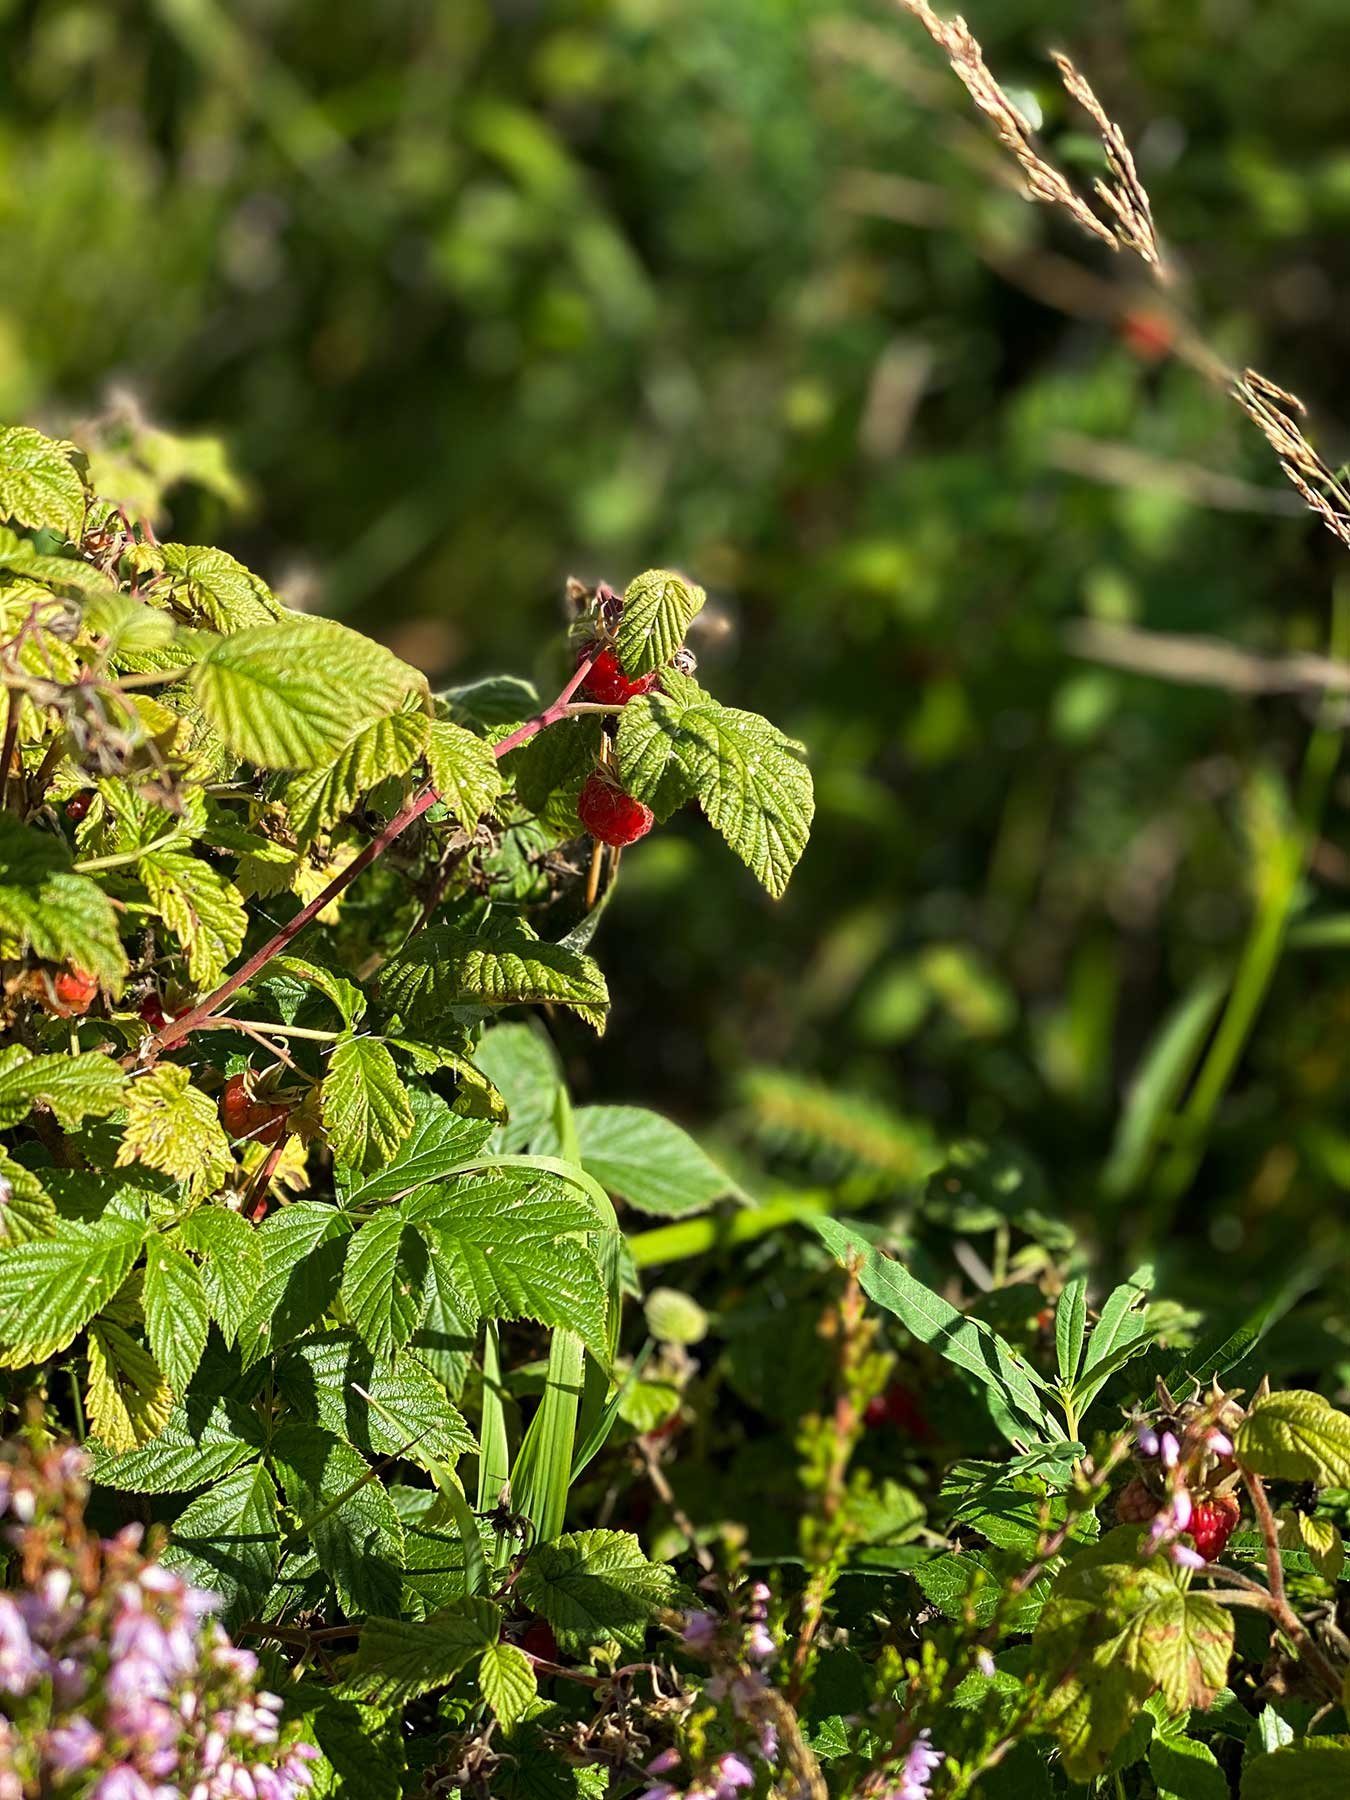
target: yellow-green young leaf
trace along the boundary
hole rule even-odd
[[[1324,1579],[1334,1582],[1340,1578],[1345,1559],[1344,1546],[1340,1530],[1333,1520],[1299,1514],[1299,1533],[1302,1544],[1309,1554],[1316,1569]]]
[[[1241,1789],[1242,1800],[1343,1800],[1350,1791],[1350,1736],[1309,1737],[1244,1762]]]
[[[53,1234],[0,1251],[0,1366],[17,1367],[44,1361],[65,1348],[88,1322],[113,1298],[129,1273],[146,1235],[144,1223],[107,1217],[94,1226],[61,1220]]]
[[[39,1104],[49,1109],[65,1129],[75,1128],[87,1116],[106,1116],[121,1104],[127,1077],[112,1058],[98,1051],[71,1055],[32,1056],[22,1046],[12,1045],[0,1052],[0,1129],[11,1129]]]
[[[0,566],[24,577],[26,581],[56,590],[83,596],[103,596],[105,602],[116,598],[113,578],[73,555],[51,555],[38,552],[30,541],[5,528],[0,528]],[[87,626],[96,630],[86,610],[85,621]],[[126,601],[126,605],[137,606],[136,602]]]
[[[178,1065],[164,1064],[131,1082],[126,1098],[126,1122],[116,1161],[118,1167],[142,1163],[190,1186],[199,1193],[221,1186],[233,1168],[233,1155],[210,1097],[191,1085],[190,1071]]]
[[[88,1340],[89,1371],[85,1402],[90,1428],[108,1449],[117,1452],[132,1450],[155,1436],[167,1422],[173,1405],[169,1387],[150,1353],[118,1325],[106,1321],[92,1326]]]
[[[414,1120],[410,1099],[387,1048],[379,1039],[344,1034],[333,1048],[322,1090],[321,1103],[323,1121],[336,1161],[342,1166],[364,1172],[385,1165],[411,1131]]]
[[[214,985],[242,946],[248,923],[241,894],[234,884],[209,865],[186,850],[162,849],[138,858],[137,870],[151,903],[170,932],[178,939],[186,954],[189,977],[199,989]]]
[[[463,828],[471,831],[479,818],[490,810],[500,795],[502,786],[501,771],[489,745],[462,726],[447,721],[436,721],[430,727],[425,753],[431,778],[443,801],[453,812]]]
[[[691,683],[695,697],[691,703],[683,690],[678,696],[658,692],[630,700],[622,711],[615,747],[619,772],[627,790],[651,808],[658,821],[664,822],[695,796],[696,785],[690,759],[692,740],[685,739],[682,721],[694,705],[713,703]]]
[[[426,713],[414,707],[374,721],[361,730],[338,754],[332,762],[290,779],[281,796],[297,839],[307,843],[356,807],[361,797],[386,778],[404,774],[425,746],[429,725]]]
[[[540,942],[522,931],[498,935],[461,934],[446,926],[422,932],[388,962],[379,979],[384,1000],[410,1026],[438,1016],[451,1006],[469,1004],[496,1006],[553,1002],[570,1008],[598,1030],[602,1029],[609,998],[604,976],[591,958],[559,945]]]
[[[1319,1486],[1350,1487],[1350,1418],[1313,1391],[1292,1389],[1274,1392],[1256,1402],[1239,1430],[1235,1446],[1240,1461],[1255,1473],[1273,1478],[1313,1482]]]
[[[14,426],[0,429],[0,515],[31,528],[51,527],[72,540],[81,535],[85,506],[84,481],[71,459],[79,454],[74,444],[50,438],[31,428]]]
[[[209,1324],[208,1301],[198,1269],[168,1237],[153,1232],[147,1241],[142,1300],[147,1338],[156,1361],[164,1372],[175,1395],[182,1396],[205,1351]]]
[[[341,1292],[345,1312],[375,1357],[389,1358],[408,1341],[421,1322],[427,1300],[428,1251],[426,1242],[397,1209],[389,1209],[360,1227],[349,1240]]]
[[[511,1644],[496,1643],[484,1651],[478,1667],[478,1680],[481,1692],[503,1730],[508,1736],[537,1699],[537,1680],[533,1666],[521,1648]]]
[[[70,855],[64,841],[51,833],[25,826],[10,815],[0,814],[0,958],[20,959],[30,952],[52,963],[73,965],[97,977],[117,995],[128,965],[118,935],[117,916],[110,901],[93,880],[70,870]]]
[[[616,639],[617,652],[624,670],[631,676],[645,674],[668,663],[683,643],[690,623],[707,601],[704,590],[670,571],[657,569],[641,573],[627,588]]]
[[[813,785],[802,745],[787,737],[759,715],[710,703],[688,709],[681,718],[682,755],[709,821],[773,897],[781,897],[806,844],[814,811]]]
[[[0,1250],[35,1239],[54,1236],[57,1224],[55,1205],[35,1174],[0,1150]]]
[[[211,1316],[216,1320],[227,1344],[231,1345],[262,1280],[263,1258],[257,1229],[238,1214],[223,1206],[203,1206],[188,1216],[180,1228],[182,1240],[201,1260],[201,1281]]]
[[[467,1664],[496,1642],[500,1627],[500,1613],[489,1601],[463,1596],[421,1622],[379,1617],[367,1618],[361,1634],[354,1671],[348,1683],[351,1692],[384,1705],[400,1705],[426,1691],[449,1683]]]
[[[283,615],[284,609],[262,580],[226,552],[210,547],[168,543],[160,546],[167,583],[155,595],[167,591],[178,609],[193,622],[227,635],[252,627],[265,626]]]
[[[305,770],[327,765],[368,723],[399,711],[411,696],[426,697],[425,679],[383,647],[336,622],[296,616],[221,640],[208,650],[193,670],[192,685],[199,706],[227,746],[239,757],[265,768]]]
[[[574,1652],[612,1640],[631,1650],[640,1650],[647,1628],[663,1608],[673,1604],[678,1589],[674,1573],[667,1565],[648,1561],[634,1536],[620,1531],[595,1529],[564,1534],[553,1542],[537,1546],[525,1564],[515,1590],[522,1601],[549,1621],[561,1646]]]

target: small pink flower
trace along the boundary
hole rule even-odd
[[[777,1655],[778,1648],[772,1636],[764,1625],[754,1625],[747,1635],[745,1646],[745,1656],[753,1663],[762,1663],[770,1660]]]
[[[44,1762],[53,1774],[64,1776],[73,1774],[93,1763],[101,1751],[103,1743],[101,1735],[86,1718],[79,1717],[48,1731],[43,1747]]]
[[[707,1611],[693,1611],[686,1616],[682,1633],[683,1641],[688,1648],[703,1649],[711,1645],[717,1634],[719,1620],[716,1615]]]
[[[1180,1450],[1178,1440],[1172,1432],[1166,1431],[1159,1437],[1159,1454],[1164,1468],[1170,1470],[1174,1468],[1178,1462]]]
[[[1231,1457],[1235,1454],[1232,1440],[1222,1431],[1215,1429],[1209,1432],[1205,1440],[1207,1449],[1213,1454],[1220,1457]]]
[[[919,1733],[908,1753],[901,1774],[900,1787],[895,1791],[894,1800],[929,1800],[929,1786],[932,1775],[945,1758],[946,1753],[931,1746],[931,1732],[926,1728]]]
[[[1172,1546],[1170,1552],[1171,1560],[1176,1566],[1192,1570],[1201,1570],[1207,1566],[1204,1558],[1194,1549],[1188,1545],[1177,1543]]]
[[[662,1751],[645,1766],[645,1773],[654,1776],[663,1776],[671,1773],[679,1767],[682,1759],[679,1751],[672,1746]]]
[[[753,1787],[755,1779],[753,1770],[742,1758],[734,1753],[729,1752],[717,1758],[712,1771],[715,1780],[714,1800],[734,1800],[737,1793],[744,1788]]]
[[[154,1800],[152,1790],[134,1767],[126,1763],[120,1763],[111,1768],[102,1778],[92,1792],[89,1800]]]

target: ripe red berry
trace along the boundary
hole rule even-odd
[[[654,824],[654,815],[650,809],[620,788],[613,780],[597,770],[588,779],[578,799],[577,809],[581,822],[593,837],[610,846],[627,846],[646,835]]]
[[[168,1021],[160,995],[156,992],[152,991],[143,998],[138,1008],[139,1017],[152,1029],[156,1031],[163,1027]]]
[[[534,1618],[520,1639],[521,1647],[532,1655],[545,1661],[556,1663],[559,1659],[559,1649],[554,1632],[548,1622],[541,1618]]]
[[[601,704],[622,706],[635,696],[647,693],[657,681],[657,670],[633,679],[626,675],[616,653],[610,648],[595,649],[595,645],[588,645],[577,654],[578,665],[594,653],[595,659],[579,690],[587,699]]]
[[[58,974],[54,982],[55,997],[69,1013],[76,1014],[85,1012],[98,994],[98,981],[85,971],[73,967]]]
[[[864,1414],[865,1425],[872,1429],[888,1424],[904,1435],[919,1440],[929,1440],[934,1434],[919,1402],[909,1388],[900,1382],[892,1382],[883,1394],[876,1396],[869,1402]]]
[[[1240,1515],[1240,1505],[1235,1495],[1227,1494],[1199,1502],[1194,1505],[1188,1531],[1198,1553],[1207,1562],[1211,1562],[1221,1554],[1238,1523]]]
[[[289,1109],[284,1105],[251,1099],[245,1075],[241,1073],[228,1078],[221,1095],[220,1114],[223,1124],[233,1138],[271,1145],[277,1143],[284,1136]]]
[[[83,820],[87,814],[94,797],[93,790],[84,790],[73,795],[66,801],[64,810],[68,819],[77,824]]]

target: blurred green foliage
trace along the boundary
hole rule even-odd
[[[773,909],[733,865],[694,856],[679,822],[634,853],[605,926],[615,1008],[612,1050],[576,1077],[689,1116],[730,1105],[732,1129],[816,1179],[939,1134],[1011,1138],[1041,1158],[1055,1212],[1095,1213],[1104,1236],[1133,1236],[1148,1173],[1107,1159],[1126,1088],[1170,1007],[1205,982],[1221,993],[1285,848],[1312,719],[1306,707],[1122,674],[1072,654],[1065,627],[1077,618],[1212,635],[1262,652],[1326,648],[1340,567],[1332,540],[1292,507],[1266,448],[1222,396],[1112,330],[1098,285],[1132,278],[1011,193],[956,84],[913,24],[881,0],[137,0],[0,0],[0,417],[61,421],[124,388],[166,424],[224,433],[251,486],[252,508],[233,527],[213,513],[174,521],[179,538],[225,536],[250,563],[456,681],[548,641],[565,573],[623,581],[649,563],[685,567],[714,599],[697,649],[720,683],[809,743],[821,800],[814,840],[784,904]],[[1341,0],[1134,0],[1086,10],[1072,0],[970,0],[971,25],[1070,165],[1090,169],[1095,151],[1065,107],[1042,49],[1064,43],[1126,126],[1196,310],[1226,354],[1350,417],[1346,288],[1350,171],[1343,116],[1350,15]],[[1336,1252],[1334,1216],[1350,1183],[1345,950],[1325,943],[1280,956],[1251,1047],[1243,1040],[1173,1255],[1206,1241],[1257,1270],[1296,1241]],[[1342,911],[1350,870],[1345,780],[1324,768],[1303,814],[1308,868],[1271,926]],[[821,1124],[815,1079],[844,1090],[840,1143]],[[1143,1211],[1167,1226],[1188,1188],[1175,1177]],[[1120,445],[1151,459],[1118,475]]]

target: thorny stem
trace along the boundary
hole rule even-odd
[[[1265,1543],[1266,1553],[1266,1574],[1269,1587],[1269,1611],[1280,1629],[1335,1701],[1340,1701],[1344,1684],[1341,1674],[1316,1642],[1287,1599],[1279,1537],[1279,1527],[1260,1475],[1243,1469],[1242,1474]]]
[[[139,1059],[143,1064],[186,1040],[205,1021],[213,1017],[233,994],[248,983],[272,958],[283,952],[300,932],[440,799],[439,789],[428,783],[331,882],[200,1003],[147,1038],[140,1047]],[[590,671],[594,658],[585,658],[556,699],[491,748],[497,761],[567,715],[571,699]]]

